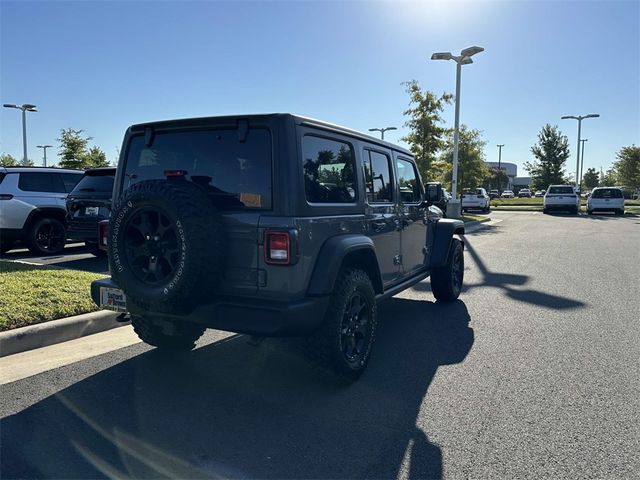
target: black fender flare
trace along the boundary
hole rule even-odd
[[[382,280],[373,242],[368,236],[357,234],[347,234],[331,237],[323,244],[318,253],[307,291],[308,295],[327,295],[332,293],[338,275],[343,265],[349,265],[363,269],[370,277],[376,294],[382,293]]]
[[[436,224],[432,249],[430,260],[430,266],[432,269],[444,266],[446,262],[454,235],[464,235],[464,222],[456,219],[439,219]]]
[[[36,207],[30,211],[25,221],[23,226],[23,230],[27,231],[29,229],[36,218],[51,217],[57,218],[61,220],[66,228],[66,219],[67,213],[66,209],[59,207],[49,206],[44,207]]]

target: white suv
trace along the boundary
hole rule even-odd
[[[0,253],[4,253],[14,247],[16,241],[23,241],[32,252],[40,255],[59,253],[64,247],[66,240],[65,217],[67,213],[65,199],[82,177],[83,171],[54,168],[25,167],[0,167]]]
[[[477,188],[474,193],[466,193],[462,195],[462,211],[469,209],[479,209],[485,212],[490,212],[490,200],[489,196],[484,188]]]
[[[610,211],[616,214],[624,214],[624,198],[622,190],[620,188],[610,187],[598,187],[593,190],[587,200],[587,212],[590,216],[595,211]]]
[[[552,210],[559,210],[568,211],[577,214],[580,208],[580,196],[576,194],[574,187],[569,185],[551,185],[548,188],[544,196],[543,203],[543,213],[547,213]]]

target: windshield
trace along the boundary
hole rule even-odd
[[[271,140],[269,131],[261,128],[250,128],[245,138],[241,139],[237,129],[228,129],[184,130],[156,133],[152,145],[146,145],[144,135],[132,137],[129,145],[125,170],[124,188],[144,180],[165,178],[165,170],[184,171],[185,178],[203,187],[211,195],[224,202],[224,207],[235,208],[270,209],[272,201],[271,186]]]
[[[97,176],[91,175],[92,176],[85,175],[75,187],[71,193],[88,192],[98,192],[103,193],[107,192],[109,193],[113,190],[114,175],[101,175]]]
[[[592,194],[592,198],[623,198],[622,190],[618,189],[611,188],[607,189],[598,189],[594,190]]]
[[[549,187],[549,191],[546,193],[555,194],[574,194],[574,192],[573,187],[569,186],[553,186]]]

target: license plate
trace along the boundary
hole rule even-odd
[[[122,312],[126,312],[126,297],[124,293],[119,289],[114,288],[100,287],[100,306],[105,309]]]
[[[88,215],[98,215],[99,211],[99,207],[86,207],[85,210],[85,214]]]

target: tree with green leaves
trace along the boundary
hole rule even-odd
[[[410,99],[409,108],[402,113],[409,119],[404,124],[411,131],[401,139],[409,144],[410,150],[414,155],[421,175],[424,181],[434,180],[436,178],[431,168],[433,163],[437,158],[439,152],[443,147],[447,129],[442,126],[444,122],[441,116],[444,107],[452,101],[453,95],[444,92],[440,97],[429,91],[423,91],[416,80],[412,80],[404,84]]]
[[[595,168],[588,168],[586,173],[583,176],[583,187],[587,190],[591,190],[599,185],[599,172],[597,172]]]
[[[19,164],[18,160],[10,154],[2,153],[0,156],[0,166],[7,167],[18,166]]]
[[[615,170],[612,168],[606,171],[602,177],[599,186],[614,186],[618,184]]]
[[[83,137],[83,130],[75,130],[71,128],[61,129],[61,136],[57,139],[60,143],[58,154],[60,158],[59,166],[64,168],[83,169],[102,167],[108,166],[109,164],[106,158],[106,154],[98,147],[87,148],[92,137]]]
[[[89,149],[83,157],[87,166],[86,168],[95,168],[106,167],[110,165],[106,158],[106,154],[98,147],[94,146]]]
[[[531,151],[536,159],[532,162],[525,162],[524,167],[530,174],[532,178],[532,189],[545,189],[552,184],[562,184],[568,181],[564,171],[564,166],[569,156],[568,138],[562,134],[557,125],[546,124],[539,133],[537,143],[531,147]]]
[[[617,183],[624,186],[630,187],[634,189],[640,188],[640,146],[631,145],[631,146],[624,147],[616,154],[617,160],[613,163],[613,168],[615,172]]]
[[[482,186],[486,178],[493,174],[486,164],[484,150],[486,143],[482,138],[482,132],[476,129],[470,129],[465,125],[461,125],[459,131],[458,166],[458,191],[461,192],[466,188],[476,188]],[[445,161],[447,166],[443,179],[450,187],[453,158],[454,134],[454,130],[447,130],[447,134],[444,147],[441,156],[441,160]]]

